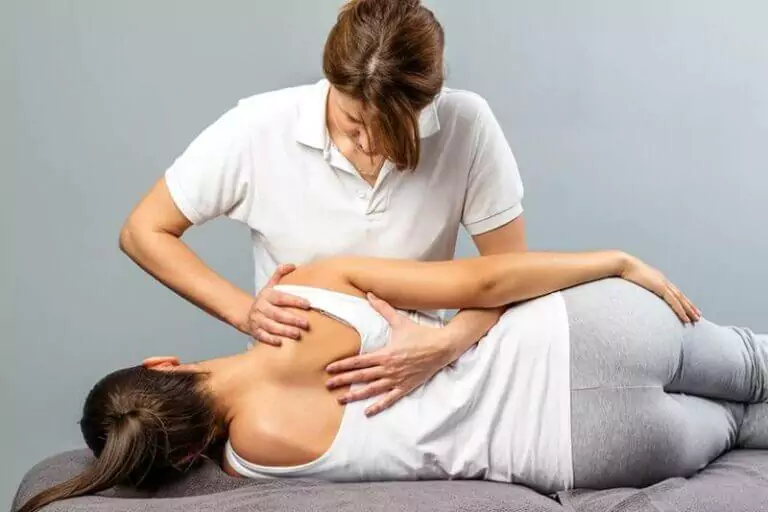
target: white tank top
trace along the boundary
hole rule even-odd
[[[226,461],[241,475],[252,478],[296,477],[340,481],[414,480],[423,479],[480,479],[524,484],[542,492],[552,492],[573,487],[570,428],[570,390],[568,320],[562,295],[556,293],[509,309],[483,339],[451,365],[389,409],[371,418],[364,416],[364,410],[377,397],[347,404],[337,435],[328,450],[316,460],[301,465],[286,467],[267,467],[249,462],[236,454],[228,440],[225,449]],[[323,289],[280,284],[279,289],[307,299],[313,308],[353,327],[361,335],[360,353],[369,353],[385,346],[389,339],[390,328],[386,321],[362,298]],[[425,319],[412,312],[412,319],[424,323]]]

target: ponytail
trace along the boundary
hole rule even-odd
[[[102,451],[93,465],[80,474],[35,495],[19,508],[16,512],[35,512],[49,504],[56,501],[100,492],[127,480],[131,474],[137,471],[149,452],[149,447],[139,418],[129,414],[122,418],[117,418],[106,438],[106,442]],[[146,464],[149,469],[152,464]],[[137,485],[141,482],[133,482]]]
[[[182,474],[196,465],[221,438],[226,430],[215,412],[213,397],[203,386],[208,374],[202,372],[158,371],[136,366],[115,371],[103,378],[93,387],[85,401],[80,427],[87,445],[96,457],[96,461],[82,473],[33,496],[17,512],[34,512],[55,501],[101,492],[116,485],[129,485],[138,488],[154,488]]]

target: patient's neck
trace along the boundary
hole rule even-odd
[[[240,397],[244,396],[246,391],[251,392],[258,388],[263,381],[262,374],[258,364],[254,363],[255,351],[251,351],[233,355],[199,362],[195,365],[198,370],[208,373],[207,386],[213,396],[218,415],[228,424],[232,417]]]

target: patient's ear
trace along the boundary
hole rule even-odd
[[[178,357],[174,356],[158,356],[145,359],[141,365],[148,369],[166,371],[172,370],[181,365]]]

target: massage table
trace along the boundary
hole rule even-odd
[[[478,481],[417,481],[338,484],[309,480],[249,480],[227,476],[214,462],[207,461],[177,481],[151,492],[122,488],[113,488],[97,495],[77,498],[52,504],[44,512],[68,511],[77,512],[232,512],[239,511],[279,512],[302,511],[325,512],[461,511],[472,512],[689,512],[768,512],[768,451],[735,450],[724,455],[690,478],[673,478],[643,489],[577,490],[559,493],[555,496],[544,496],[522,486]],[[13,511],[33,494],[80,472],[93,460],[89,450],[81,449],[54,455],[31,468],[22,479],[12,506]]]

